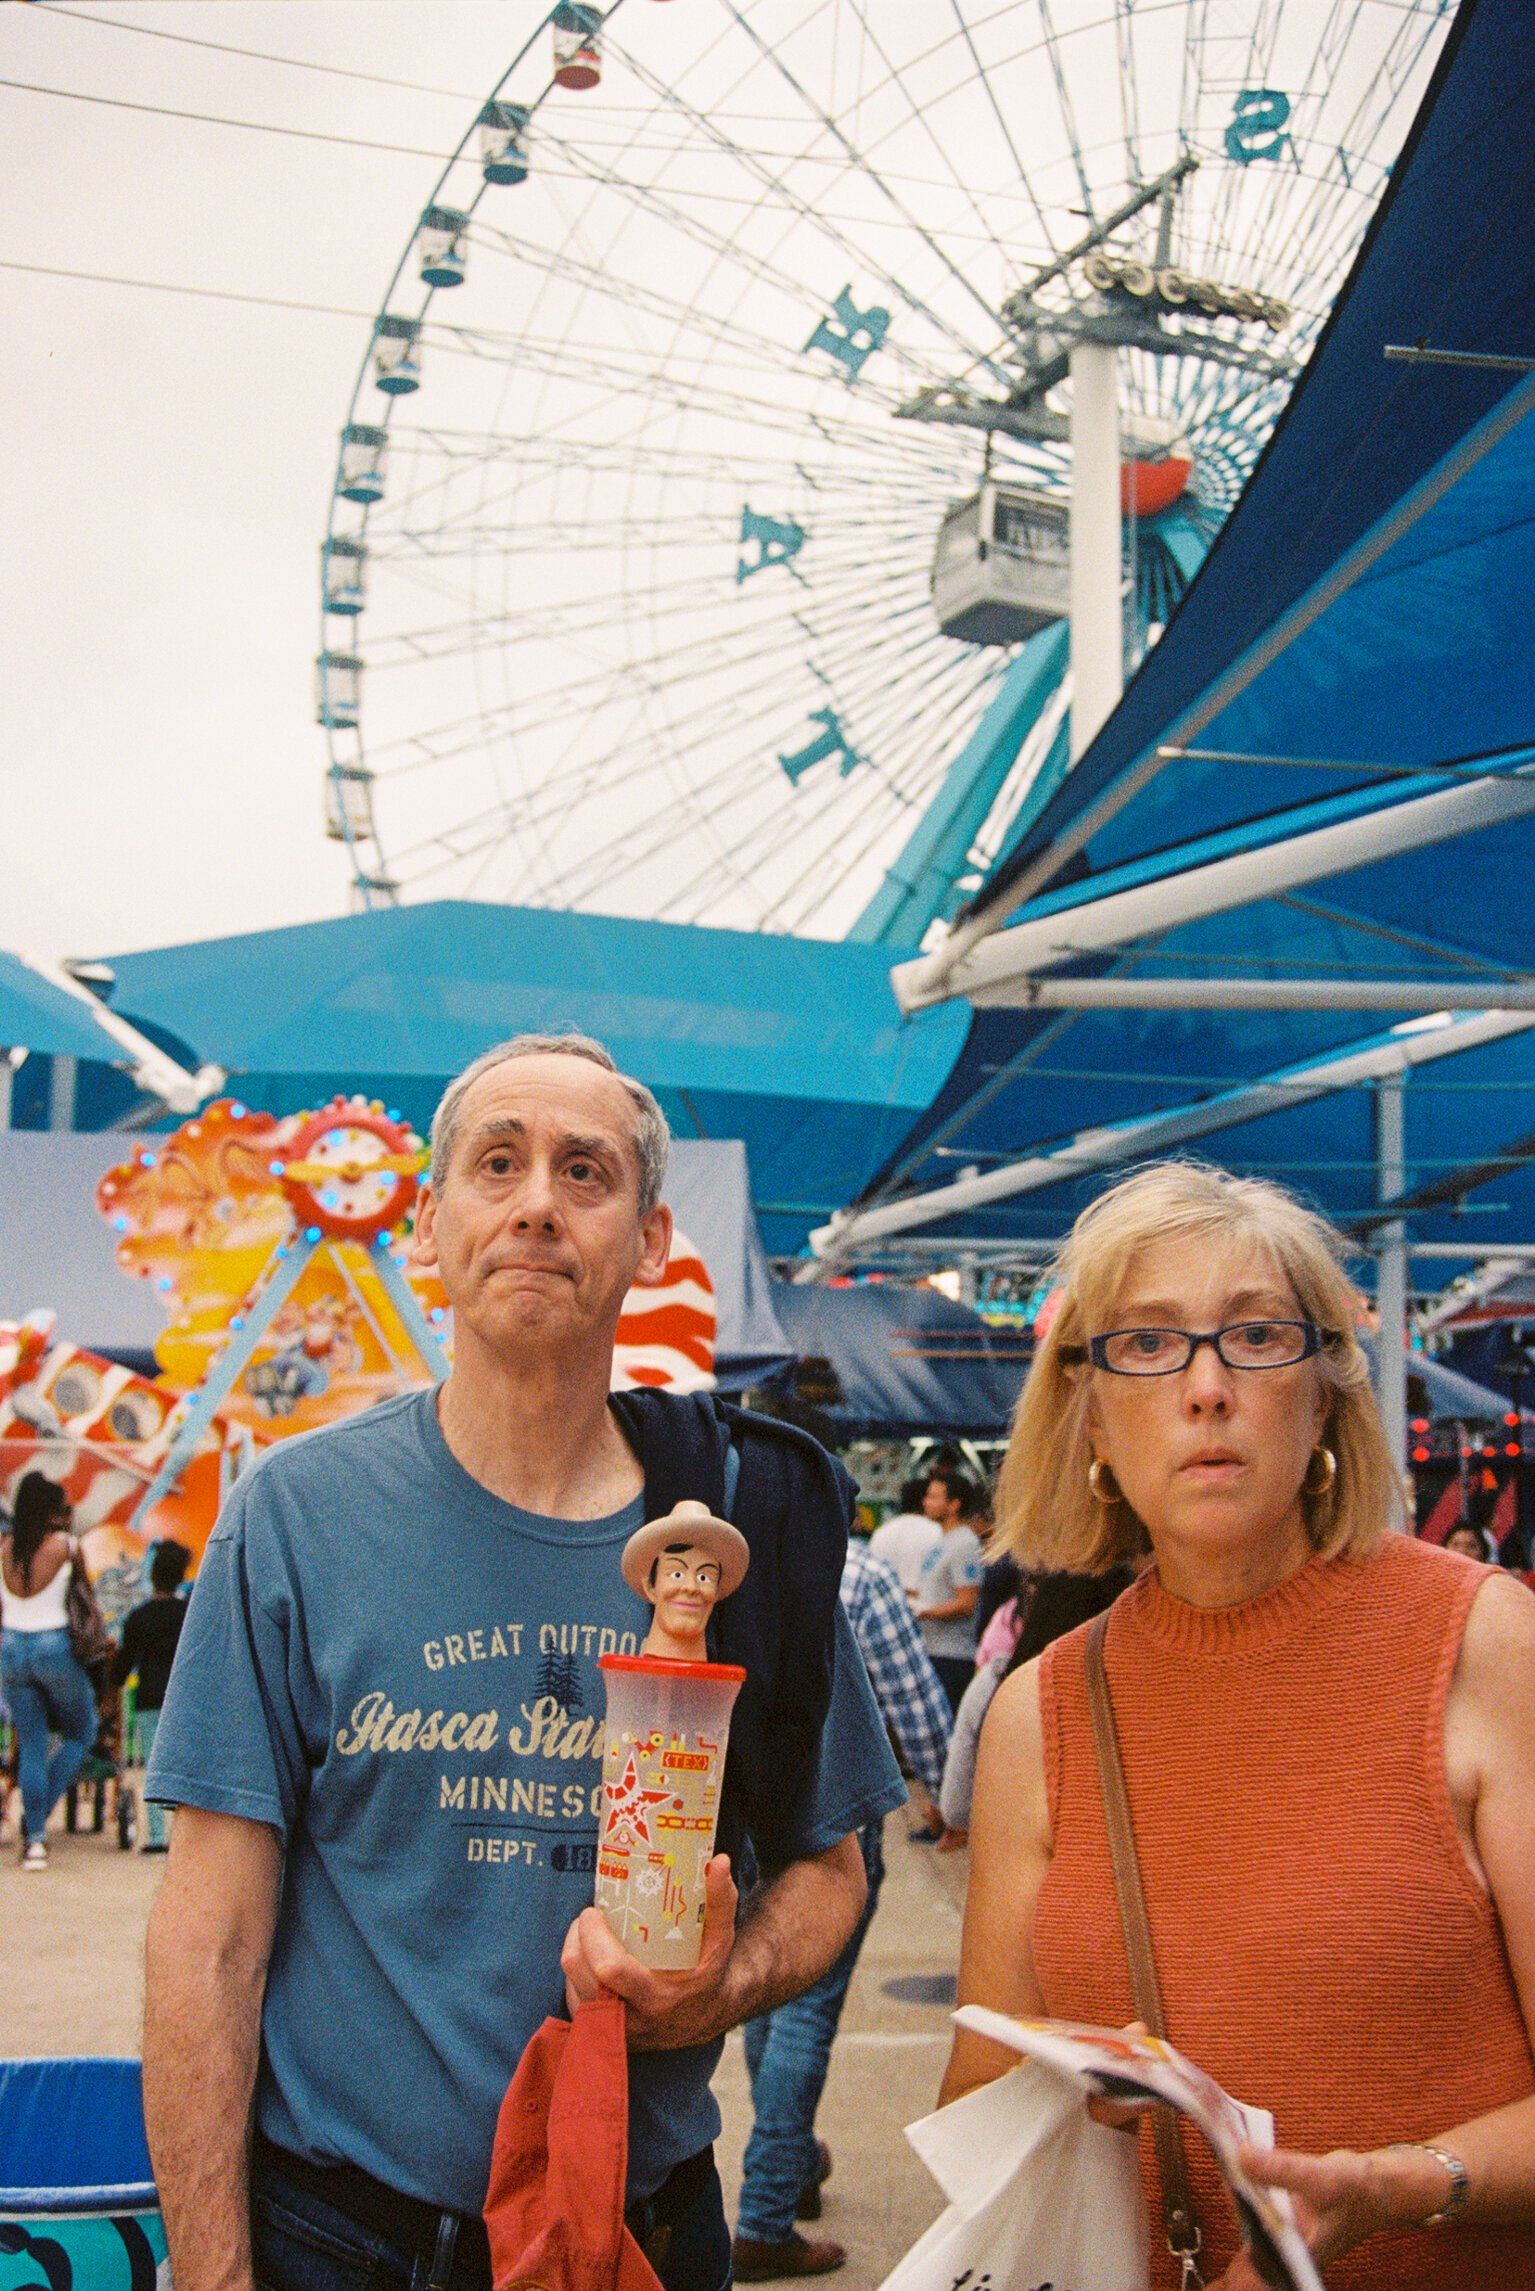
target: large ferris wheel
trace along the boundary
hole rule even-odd
[[[1062,768],[1072,693],[1063,616],[1074,341],[1114,343],[1124,469],[1123,628],[1128,661],[1154,637],[1253,463],[1344,277],[1426,84],[1449,13],[1445,0],[643,0],[600,10],[563,1],[529,35],[426,201],[377,316],[346,424],[323,560],[320,716],[328,740],[327,828],[347,844],[361,902],[456,896],[907,943],[997,853],[1032,781]],[[954,593],[989,555],[994,610]]]

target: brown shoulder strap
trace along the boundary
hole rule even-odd
[[[1093,1620],[1086,1643],[1085,1660],[1088,1698],[1119,1906],[1137,2015],[1155,2037],[1167,2036],[1112,1704],[1104,1664],[1103,1648],[1111,1610],[1104,1610]],[[1175,2110],[1161,2105],[1153,2111],[1153,2129],[1162,2184],[1168,2246],[1182,2264],[1184,2286],[1201,2281],[1194,2263],[1202,2238],[1193,2205]]]

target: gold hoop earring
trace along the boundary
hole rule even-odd
[[[1090,1464],[1088,1474],[1088,1485],[1093,1500],[1105,1508],[1112,1508],[1123,1500],[1122,1495],[1109,1464],[1103,1459],[1094,1458]]]
[[[1319,1445],[1312,1451],[1302,1483],[1302,1493],[1314,1499],[1326,1497],[1332,1492],[1337,1477],[1337,1461],[1333,1452],[1324,1445]],[[1321,1477],[1318,1484],[1312,1485],[1313,1469],[1320,1462]]]

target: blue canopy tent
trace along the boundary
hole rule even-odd
[[[972,1031],[945,1089],[850,1212],[816,1236],[825,1263],[869,1256],[917,1234],[954,1243],[1050,1243],[1111,1170],[1172,1149],[1297,1184],[1364,1237],[1407,1217],[1412,1247],[1476,1256],[1486,1245],[1535,1239],[1535,998],[1522,889],[1535,873],[1535,274],[1535,53],[1520,0],[1466,0],[1349,282],[1254,476],[1164,635],[1065,784],[1022,817],[1012,847],[947,940],[894,974],[907,1010],[967,997]],[[1387,357],[1427,346],[1470,363]]]
[[[0,950],[0,1133],[9,1128],[17,1111],[30,1110],[38,1126],[67,1130],[74,1125],[79,1071],[108,1078],[112,1103],[120,1113],[132,1106],[191,1110],[223,1077],[213,1068],[194,1071],[195,1059],[180,1065],[174,1047],[124,1023],[61,965]]]
[[[0,1045],[47,1054],[101,1060],[109,1048],[92,1006],[65,991],[15,954],[0,951]]]
[[[248,1103],[278,1114],[323,1103],[338,1090],[381,1097],[424,1131],[445,1082],[489,1045],[521,1031],[584,1030],[605,1041],[622,1067],[656,1091],[677,1136],[744,1142],[765,1246],[771,1254],[798,1251],[810,1226],[861,1189],[940,1089],[966,1036],[967,1017],[957,1008],[902,1026],[888,984],[888,959],[881,949],[486,904],[443,902],[109,958],[114,1010],[165,1030],[218,1060]]]

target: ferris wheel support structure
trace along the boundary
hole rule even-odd
[[[875,895],[846,935],[853,942],[907,947],[918,944],[933,917],[947,914],[972,846],[1030,738],[1044,719],[1046,740],[1035,782],[1052,781],[1056,766],[1065,762],[1064,729],[1048,719],[1052,699],[1070,707],[1070,624],[1062,620],[1024,643],[1006,670],[995,697],[949,769],[943,785]]]
[[[1118,353],[1112,345],[1083,337],[1071,349],[1070,657],[1074,683],[1071,711],[1070,759],[1074,764],[1114,708],[1122,692],[1124,645],[1121,575],[1120,439],[1118,397]]]
[[[1187,278],[1169,264],[1178,192],[1199,161],[1187,152],[1157,180],[1142,187],[1010,296],[1001,313],[1025,349],[1025,374],[1003,402],[979,398],[962,383],[925,391],[898,411],[906,417],[985,431],[989,469],[992,438],[1001,431],[1020,438],[1068,438],[1070,449],[1070,643],[1054,684],[1033,682],[1034,710],[1018,719],[1012,753],[992,742],[971,743],[956,762],[938,802],[940,817],[970,813],[970,799],[989,787],[994,798],[1006,769],[1047,709],[1059,701],[1068,657],[1071,677],[1066,723],[1042,767],[1050,789],[1091,743],[1123,692],[1126,652],[1122,567],[1126,511],[1133,491],[1125,482],[1119,398],[1119,348],[1132,346],[1271,373],[1296,369],[1248,346],[1164,331],[1160,313],[1195,301],[1204,313],[1285,322],[1289,309],[1255,292]],[[1164,556],[1159,582],[1177,598],[1202,563],[1209,539],[1184,515],[1175,515],[1156,534]],[[1160,208],[1155,250],[1149,264],[1116,263],[1105,252],[1114,234],[1154,201]],[[1039,289],[1067,279],[1080,264],[1072,308],[1046,311],[1035,301]],[[903,924],[923,930],[942,910],[951,875],[925,914],[911,898],[904,903]],[[1045,405],[1046,393],[1064,377],[1070,381],[1071,407],[1065,418]],[[1158,617],[1143,593],[1154,583],[1142,577],[1138,602],[1142,621]],[[849,934],[860,938],[880,907],[877,901]],[[1032,774],[1033,813],[1046,791]],[[1015,842],[1022,826],[1021,810],[1007,837]],[[1155,296],[1150,314],[1135,304]],[[1143,427],[1131,447],[1149,442]],[[1003,695],[1017,688],[1010,674]]]

